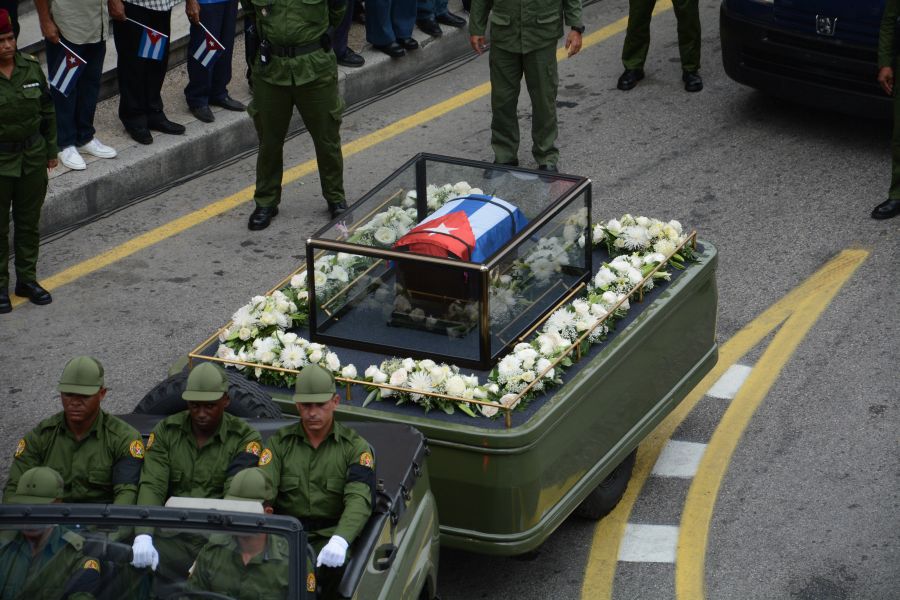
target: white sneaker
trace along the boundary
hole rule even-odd
[[[117,156],[117,152],[114,148],[107,146],[99,141],[97,138],[94,138],[83,146],[79,147],[79,150],[86,153],[99,158],[114,158]]]
[[[61,151],[58,156],[63,165],[72,170],[82,170],[86,169],[86,163],[74,146],[68,146]]]

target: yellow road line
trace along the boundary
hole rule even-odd
[[[612,598],[614,576],[618,560],[619,546],[634,505],[642,490],[664,446],[679,425],[712,386],[729,368],[786,320],[808,296],[827,292],[832,270],[843,263],[844,252],[805,282],[794,289],[744,327],[720,347],[717,364],[685,398],[678,406],[639,446],[635,469],[623,499],[612,513],[599,522],[594,533],[582,588],[582,597],[586,600],[608,600]]]
[[[248,186],[240,191],[147,232],[109,250],[41,280],[43,287],[53,290],[110,265],[146,248],[185,231],[216,216],[231,210],[253,198],[254,186]],[[347,158],[400,135],[410,130],[469,104],[488,95],[490,91],[490,82],[485,82],[412,115],[401,119],[379,130],[342,145],[343,156]],[[583,48],[593,46],[624,30],[627,19],[621,19],[583,38]],[[316,160],[312,159],[284,171],[283,186],[316,171]],[[655,12],[671,8],[670,0],[659,3]],[[16,307],[27,300],[12,296],[12,306]],[[564,60],[567,54],[562,47],[557,53],[557,60]]]
[[[869,252],[862,250],[846,250],[836,257],[800,287],[807,291],[777,333],[730,404],[707,447],[687,495],[681,521],[675,573],[676,598],[683,600],[699,600],[705,597],[704,583],[705,557],[711,520],[720,487],[726,473],[734,451],[757,409],[802,341],[835,296],[867,257]]]

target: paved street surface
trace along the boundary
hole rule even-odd
[[[900,564],[900,439],[898,308],[900,304],[900,220],[873,221],[868,212],[886,197],[889,175],[889,125],[819,112],[769,99],[726,78],[720,63],[717,1],[702,0],[704,91],[689,95],[682,90],[673,12],[667,9],[655,18],[646,79],[628,94],[615,90],[623,33],[608,36],[560,65],[561,170],[592,177],[595,221],[631,213],[678,220],[718,247],[719,341],[723,348],[759,316],[826,265],[835,264],[848,279],[825,274],[784,305],[785,316],[740,356],[727,356],[728,377],[701,393],[694,409],[673,426],[672,438],[623,519],[624,535],[605,538],[596,523],[571,518],[536,552],[519,558],[492,558],[443,549],[438,593],[445,599],[615,598],[620,599],[690,598],[705,585],[706,598],[896,599]],[[17,439],[37,421],[60,408],[54,384],[68,356],[91,353],[107,365],[107,410],[126,413],[166,374],[168,366],[227,321],[231,313],[251,297],[270,288],[304,258],[304,239],[327,221],[315,172],[286,185],[280,214],[264,233],[245,229],[251,207],[247,202],[92,272],[78,264],[253,185],[255,154],[220,166],[135,205],[45,242],[39,268],[43,277],[77,266],[74,281],[56,288],[50,307],[20,306],[0,319],[0,390],[7,408],[0,426],[0,445],[11,459]],[[424,151],[489,160],[489,99],[485,96],[346,158],[347,198],[357,199],[416,152]],[[483,57],[347,113],[342,133],[345,144],[487,81],[488,58]],[[606,0],[586,8],[588,34],[622,19],[627,11],[626,2]],[[301,164],[315,156],[305,133],[286,145],[285,168]],[[701,462],[705,448],[734,446],[719,479],[713,464]],[[533,167],[528,140],[527,102],[522,101],[523,165]],[[760,390],[759,405],[742,419],[736,410]],[[804,327],[795,326],[814,306],[823,310]],[[861,249],[847,260],[829,263],[846,249]],[[619,550],[603,561],[610,543]]]

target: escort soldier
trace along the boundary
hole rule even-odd
[[[22,598],[68,598],[72,600],[85,600],[93,597],[100,583],[100,564],[97,559],[83,554],[84,538],[57,525],[51,525],[19,530],[9,539],[0,540],[0,600],[10,600]],[[11,504],[48,504],[62,501],[64,493],[64,480],[58,472],[48,467],[34,467],[23,473],[12,496],[5,501]]]
[[[491,142],[495,164],[518,165],[519,130],[517,118],[517,105],[523,74],[532,105],[532,153],[539,169],[556,173],[560,153],[555,145],[558,134],[556,107],[558,80],[556,45],[563,32],[563,22],[571,27],[566,39],[565,46],[570,57],[581,51],[583,29],[581,0],[556,0],[549,2],[538,0],[473,0],[469,20],[470,44],[479,55],[486,49],[485,33],[490,15],[491,33],[490,70],[492,119],[491,124]],[[497,173],[489,170],[486,174]]]
[[[900,2],[896,0],[887,0],[881,22],[878,47],[878,61],[879,71],[877,79],[882,88],[888,95],[893,96],[893,124],[891,148],[892,152],[892,176],[887,200],[875,207],[870,216],[875,219],[888,219],[900,214],[900,101],[894,89],[895,79],[894,69],[898,50],[896,36],[897,23],[900,16]]]
[[[256,466],[261,450],[260,434],[241,419],[225,412],[229,402],[227,376],[222,368],[212,363],[205,362],[192,369],[182,396],[189,408],[168,417],[157,424],[148,438],[147,453],[141,475],[137,504],[159,506],[172,496],[203,498],[221,498],[231,478],[244,468]],[[158,536],[156,549],[150,529],[138,529],[133,545],[133,566],[140,568],[161,566],[159,576],[164,580],[176,581],[184,579],[199,550],[207,541],[200,535]]]
[[[63,411],[41,422],[23,438],[19,440],[3,496],[4,502],[12,495],[24,473],[33,467],[48,466],[60,473],[65,483],[63,501],[69,503],[98,503],[135,504],[144,454],[144,446],[139,433],[132,427],[120,419],[103,411],[100,406],[107,392],[104,386],[104,370],[98,360],[88,356],[77,356],[67,363],[58,384]]]
[[[253,95],[248,111],[254,122],[259,138],[259,148],[256,171],[255,208],[249,219],[248,228],[252,230],[264,230],[277,214],[282,192],[283,146],[295,105],[314,143],[322,192],[333,219],[346,210],[340,130],[344,104],[338,89],[336,57],[331,50],[328,30],[340,24],[347,4],[346,0],[273,0],[265,4],[255,2],[251,5],[244,0],[244,8],[254,10],[259,46],[251,72]]]
[[[645,74],[643,69],[650,42],[650,22],[656,0],[629,0],[629,18],[622,53],[622,61],[625,68],[617,83],[618,89],[625,91],[632,89],[644,78]],[[677,30],[684,88],[687,92],[697,92],[703,89],[702,79],[698,72],[700,65],[701,33],[698,0],[673,0],[673,6],[678,25]]]
[[[39,248],[39,221],[48,183],[48,170],[58,165],[57,131],[54,108],[45,76],[36,58],[18,53],[12,22],[8,11],[0,8],[0,313],[10,313],[12,308],[8,292],[9,224],[11,210],[14,229],[15,269],[17,278],[14,293],[39,305],[49,304],[53,297],[37,282],[36,271]]]
[[[294,397],[301,419],[299,425],[289,425],[278,430],[269,440],[259,459],[259,465],[270,475],[277,490],[275,513],[293,515],[301,521],[317,554],[316,566],[328,567],[319,572],[325,598],[333,594],[340,579],[340,567],[344,566],[348,547],[358,535],[372,513],[374,482],[374,460],[368,443],[355,432],[334,420],[334,412],[340,400],[332,374],[314,363],[303,368],[297,378]]]

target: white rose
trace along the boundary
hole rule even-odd
[[[388,378],[387,374],[381,371],[376,369],[376,371],[371,378],[374,383],[382,384],[387,382]]]
[[[523,382],[529,383],[533,381],[536,377],[534,371],[529,370],[523,372],[520,377]]]
[[[608,221],[605,228],[607,230],[615,236],[618,236],[622,230],[622,226],[620,222],[615,219],[611,219],[613,220]]]
[[[352,364],[344,366],[341,370],[341,376],[345,378],[351,379],[355,379],[358,375],[356,367]]]
[[[391,373],[389,381],[391,385],[396,386],[402,386],[406,381],[408,376],[407,369],[401,368]]]
[[[415,322],[420,323],[425,319],[425,313],[423,309],[419,308],[414,308],[409,314],[410,318]]]
[[[676,220],[672,220],[668,222],[668,226],[674,229],[676,233],[676,234],[680,236],[683,230],[680,222]]]
[[[472,397],[476,399],[486,399],[488,394],[487,391],[482,388],[472,388]]]
[[[386,246],[392,244],[396,239],[396,234],[392,228],[382,226],[376,230],[374,236],[376,240],[381,244]]]
[[[379,368],[374,365],[370,365],[365,371],[364,373],[365,377],[370,379],[374,377],[375,374],[379,372]]]
[[[340,369],[340,361],[336,353],[332,352],[328,352],[325,357],[326,365],[328,369],[334,372]]]
[[[403,369],[408,370],[406,371],[411,371],[415,369],[415,362],[412,358],[408,358],[403,359],[401,363]]]
[[[251,328],[243,327],[239,330],[238,335],[241,340],[246,341],[252,337],[252,333],[250,329]]]
[[[612,291],[604,292],[601,298],[604,303],[608,305],[614,305],[618,300],[618,295]]]
[[[499,393],[499,387],[496,383],[492,383],[487,386],[488,393],[495,394]]]
[[[455,375],[447,380],[445,387],[447,394],[454,396],[462,396],[466,389],[466,385],[461,376]]]
[[[594,286],[601,288],[608,286],[611,283],[615,281],[616,277],[614,273],[608,268],[606,266],[599,268],[594,278]]]
[[[419,362],[419,368],[425,370],[429,371],[434,368],[436,364],[433,360],[429,359],[425,359]]]
[[[293,288],[306,288],[306,276],[305,271],[304,273],[298,274],[293,276],[290,281],[290,286]]]
[[[429,374],[431,378],[433,385],[437,386],[443,382],[447,375],[449,370],[442,367],[436,366],[429,369]]]
[[[499,401],[501,405],[508,408],[511,407],[518,397],[518,394],[508,393],[501,397]]]
[[[471,188],[468,193],[472,195],[484,195],[483,189],[475,187],[477,188]]]
[[[592,232],[592,239],[594,244],[598,243],[605,238],[605,231],[603,225],[598,223],[594,225]]]
[[[635,219],[636,224],[640,226],[645,228],[649,226],[651,222],[650,219],[644,216],[640,216]]]
[[[541,373],[550,366],[551,362],[547,359],[543,358],[538,361],[536,368],[537,372]],[[543,378],[552,379],[554,375],[555,369],[550,369],[544,376]]]
[[[319,349],[315,349],[310,352],[309,357],[309,361],[312,363],[318,363],[322,360],[323,356],[323,352]]]
[[[282,342],[285,344],[293,344],[297,342],[298,338],[297,333],[289,332],[282,335]]]
[[[496,415],[499,409],[496,405],[479,405],[479,409],[484,416],[490,418]]]

